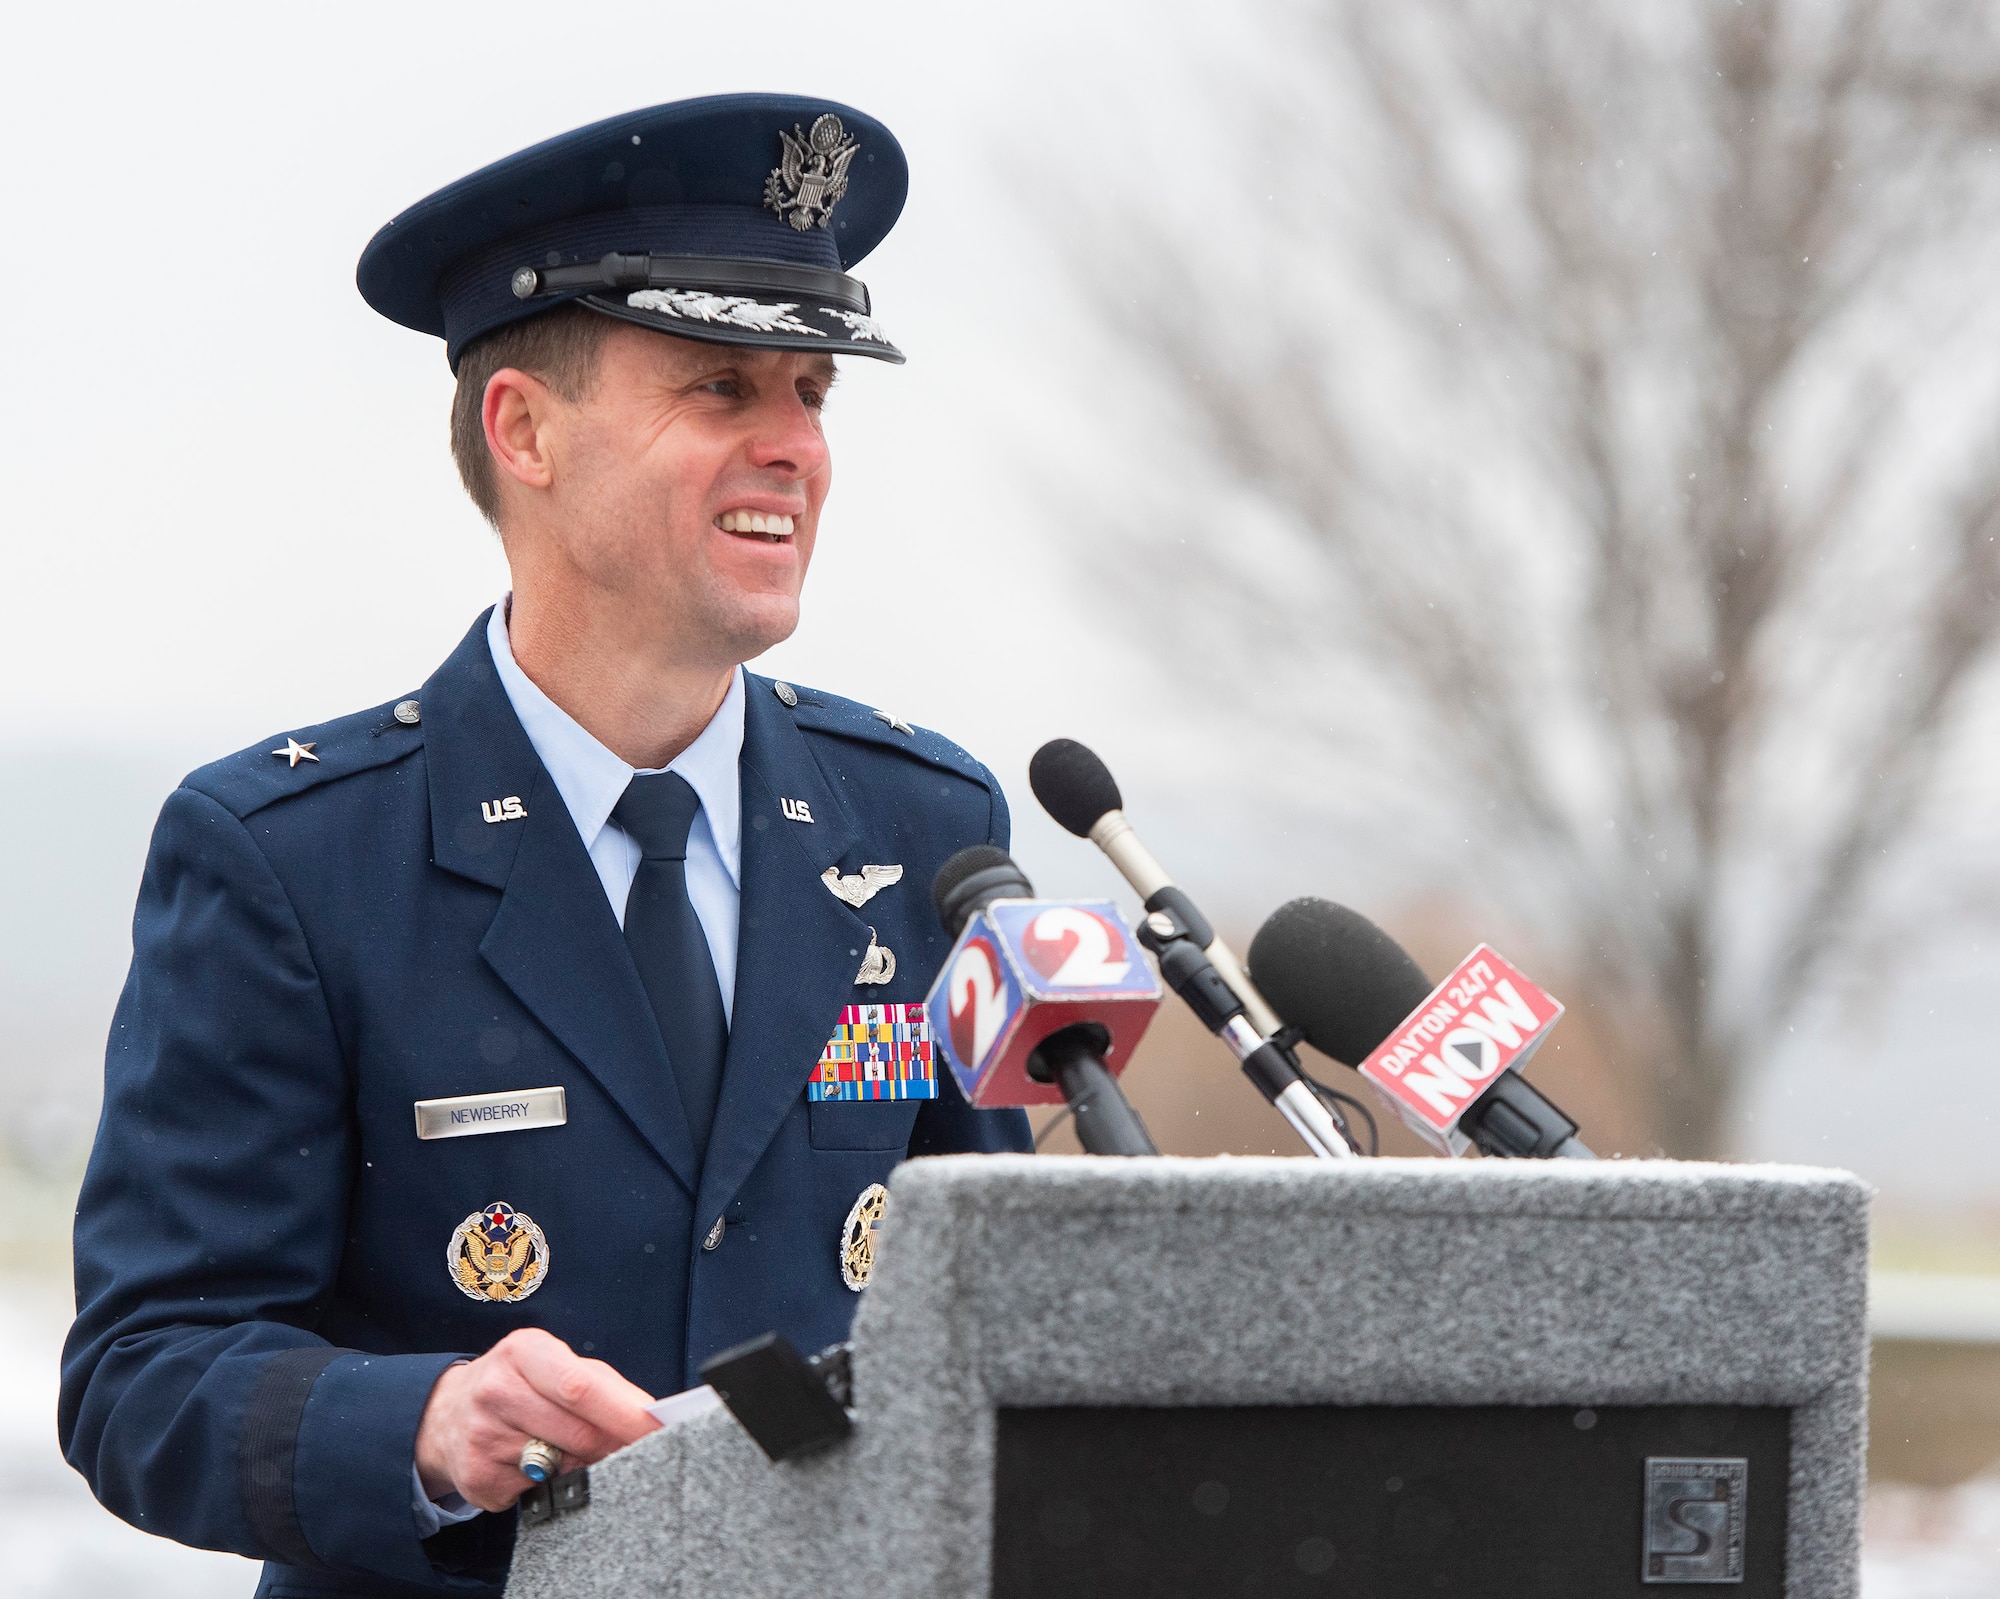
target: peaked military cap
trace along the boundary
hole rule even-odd
[[[690,99],[623,114],[554,138],[494,163],[417,202],[378,231],[359,260],[357,284],[370,306],[404,326],[443,337],[453,369],[469,341],[500,327],[569,302],[660,331],[711,342],[904,359],[874,318],[868,288],[848,271],[882,240],[901,212],[907,190],[907,163],[897,139],[877,120],[836,102],[797,96],[746,94]]]

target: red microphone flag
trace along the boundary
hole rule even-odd
[[[1400,1026],[1359,1065],[1358,1071],[1412,1130],[1445,1155],[1462,1155],[1472,1142],[1457,1130],[1462,1116],[1507,1069],[1524,1065],[1563,1012],[1563,1006],[1483,943],[1468,955]]]

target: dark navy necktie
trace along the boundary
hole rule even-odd
[[[710,949],[688,893],[685,869],[688,836],[701,802],[692,787],[678,773],[635,774],[611,816],[639,844],[643,856],[630,888],[624,922],[624,936],[657,1021],[689,1122],[697,1154],[704,1153],[719,1096],[727,1038],[727,1023]]]

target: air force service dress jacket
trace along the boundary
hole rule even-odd
[[[942,737],[889,725],[861,705],[749,677],[743,752],[741,943],[721,1098],[705,1159],[693,1148],[660,1032],[595,869],[494,672],[483,619],[420,692],[416,726],[383,707],[300,733],[318,760],[273,759],[268,743],[196,771],[165,803],[134,917],[134,960],[110,1036],[103,1115],[75,1228],[78,1317],[65,1352],[59,1425],[65,1453],[109,1509],[147,1531],[268,1561],[259,1595],[497,1592],[513,1542],[513,1515],[481,1515],[420,1541],[410,1492],[415,1430],[436,1376],[518,1327],[541,1326],[658,1394],[690,1387],[706,1356],[772,1328],[808,1351],[844,1337],[856,1302],[838,1266],[841,1226],[858,1195],[907,1155],[1027,1148],[1023,1114],[969,1109],[940,1067],[937,1099],[808,1103],[805,1084],[845,1005],[919,1000],[947,949],[927,888],[941,861],[968,843],[1008,844],[1006,803],[988,770]],[[497,1304],[462,1292],[446,1263],[455,1228],[503,1200],[543,1230],[546,1270],[532,1296]],[[561,1085],[566,1124],[421,1142],[413,1102]],[[901,864],[902,880],[852,909],[821,877]],[[888,985],[856,986],[872,931],[897,959]]]

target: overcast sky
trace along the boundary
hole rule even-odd
[[[800,633],[760,664],[944,730],[995,766],[1014,797],[1022,858],[1048,891],[1105,890],[1112,881],[1092,852],[1040,819],[1025,788],[1025,758],[1045,737],[1079,735],[1112,755],[1137,814],[1156,813],[1204,896],[1257,914],[1290,891],[1342,892],[1339,880],[1293,881],[1301,849],[1327,874],[1342,846],[1311,832],[1310,807],[1256,802],[1145,671],[1074,556],[1094,530],[1061,486],[1082,476],[1100,493],[1145,471],[1116,444],[1120,389],[1051,262],[1033,174],[1059,162],[1079,192],[1182,182],[1170,134],[1188,66],[1234,43],[1229,16],[1186,6],[1024,0],[1006,7],[769,3],[586,13],[545,6],[38,6],[11,17],[0,68],[5,243],[14,281],[0,306],[9,371],[0,393],[11,467],[4,503],[8,625],[0,631],[0,816],[21,851],[0,873],[0,1021],[72,990],[63,1027],[97,1031],[116,976],[145,824],[174,772],[241,745],[413,690],[506,584],[497,545],[459,490],[445,446],[450,380],[440,344],[378,319],[353,289],[354,260],[379,224],[440,185],[517,148],[616,111],[690,95],[752,89],[818,93],[858,104],[896,129],[911,157],[911,201],[897,232],[859,269],[909,366],[850,361],[829,419],[837,469]],[[1759,1123],[1796,1129],[1761,1145],[1776,1153],[1872,1160],[1864,1113],[1889,1085],[1881,1041],[1840,1056],[1856,1085],[1830,1096],[1808,1070],[1774,1080]],[[1990,998],[1989,961],[1971,957],[1922,1008]],[[1913,1118],[1905,1169],[1924,1170],[1935,1132]]]
[[[545,6],[487,4],[475,12],[411,6],[42,8],[13,21],[0,71],[7,257],[33,267],[0,307],[13,379],[0,387],[13,464],[5,507],[11,624],[0,632],[0,751],[124,753],[183,767],[262,738],[416,688],[506,583],[497,543],[460,492],[445,446],[451,382],[440,344],[376,317],[353,288],[355,258],[378,226],[427,192],[519,147],[620,110],[696,94],[758,89],[820,93],[864,107],[900,133],[914,174],[904,221],[861,270],[909,366],[850,361],[829,419],[837,470],[799,634],[759,664],[944,729],[990,762],[1025,800],[1025,757],[1055,732],[1132,744],[1172,712],[1102,636],[1062,546],[1091,532],[1056,515],[1051,463],[1088,448],[1089,380],[1067,353],[1074,316],[1039,253],[1033,194],[1010,176],[1025,159],[1131,165],[1128,148],[1086,147],[1094,85],[1163,94],[1178,46],[1159,39],[1157,8],[1030,3],[992,11],[920,5],[665,7],[561,25]],[[1087,850],[1057,849],[1083,882],[1103,877]]]
[[[459,491],[444,446],[450,380],[439,343],[378,319],[352,287],[355,257],[377,226],[428,191],[513,149],[609,113],[686,95],[756,88],[812,91],[860,104],[900,131],[915,175],[905,222],[863,270],[910,366],[853,365],[832,419],[839,467],[806,628],[771,664],[963,729],[1014,697],[1004,683],[969,699],[903,623],[1008,603],[1030,638],[1054,590],[1029,548],[1052,529],[996,446],[1031,395],[1020,361],[997,383],[992,369],[1019,325],[1054,313],[1017,282],[1020,199],[994,182],[991,157],[1044,133],[1088,55],[1139,16],[1105,7],[1089,31],[1051,4],[1007,8],[1004,31],[947,6],[674,6],[559,26],[548,7],[500,4],[465,10],[411,6],[42,8],[10,22],[4,102],[8,255],[28,272],[7,297],[5,413],[15,464],[7,507],[14,613],[0,644],[0,739],[199,739],[224,747],[390,696],[417,684],[505,583],[497,547]],[[1048,652],[1031,646],[1008,665],[1035,674]]]

